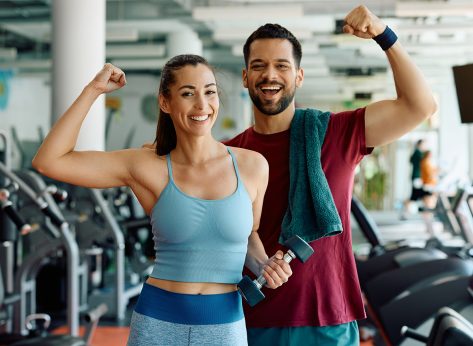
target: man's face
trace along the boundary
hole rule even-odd
[[[247,69],[243,70],[243,85],[248,88],[249,94],[256,108],[262,113],[266,115],[276,115],[282,112],[293,102],[296,88],[302,85],[303,75],[302,69],[296,67],[293,55],[292,45],[288,40],[282,39],[257,39],[251,45],[248,60],[248,65]]]

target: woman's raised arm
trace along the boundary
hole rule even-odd
[[[42,144],[32,162],[33,166],[41,173],[54,179],[82,186],[102,188],[125,185],[129,177],[129,171],[128,167],[133,156],[133,150],[125,150],[112,152],[90,151],[74,151],[78,136],[83,122],[95,100],[102,94],[111,92],[124,86],[126,81],[124,72],[111,64],[105,64],[90,83],[85,87],[79,96],[69,108],[59,119],[52,128]]]

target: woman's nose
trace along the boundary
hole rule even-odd
[[[196,99],[195,106],[194,104],[195,108],[200,109],[204,109],[205,105],[206,102],[204,97],[202,96],[198,96]]]

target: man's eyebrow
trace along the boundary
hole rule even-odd
[[[291,63],[291,61],[287,59],[281,58],[279,59],[275,59],[275,61],[280,62]],[[263,60],[261,59],[255,59],[250,61],[250,64],[263,62]]]
[[[261,59],[253,59],[255,60],[251,60],[250,63],[251,64],[259,62],[263,62],[263,60]]]
[[[196,89],[195,86],[191,85],[185,85],[181,86],[178,90],[185,89],[188,88],[186,89],[191,89],[195,90]],[[207,84],[203,87],[207,88],[211,86],[216,86],[216,83],[212,83],[214,82]]]

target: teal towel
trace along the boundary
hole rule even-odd
[[[335,235],[342,232],[342,225],[327,181],[321,165],[321,150],[330,116],[330,112],[323,112],[313,109],[296,109],[291,125],[290,142],[290,182],[288,207],[282,223],[282,229],[279,239],[281,244],[292,236],[297,235],[309,242],[323,237]]]

